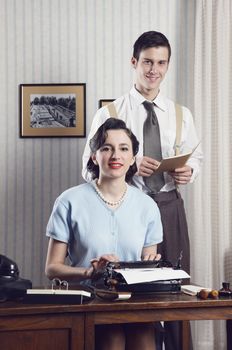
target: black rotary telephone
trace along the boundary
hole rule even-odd
[[[32,282],[29,280],[20,278],[19,274],[19,270],[17,264],[12,260],[5,256],[0,254],[0,302],[5,302],[3,301],[10,300],[19,299],[25,295],[26,291],[26,290],[32,288]]]

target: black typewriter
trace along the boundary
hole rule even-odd
[[[138,283],[132,284],[128,284],[121,273],[115,270],[125,269],[152,268],[161,268],[166,267],[176,269],[181,269],[182,252],[175,265],[170,262],[165,260],[153,261],[142,261],[126,262],[122,261],[118,262],[108,262],[104,269],[96,273],[93,279],[92,283],[93,287],[99,289],[103,289],[115,291],[119,292],[144,293],[163,293],[167,292],[172,293],[177,293],[181,291],[181,284],[182,280],[173,280],[155,281]]]

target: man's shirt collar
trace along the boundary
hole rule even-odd
[[[146,100],[142,94],[133,86],[131,90],[130,89],[130,94],[134,99],[134,103],[135,101],[136,106],[138,106],[144,102]],[[167,110],[167,102],[164,96],[159,92],[155,99],[153,101],[156,106],[163,111]]]

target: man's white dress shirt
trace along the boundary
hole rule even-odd
[[[139,142],[139,151],[136,157],[137,166],[138,166],[143,156],[143,126],[144,122],[147,117],[147,113],[143,105],[145,98],[133,87],[130,92],[113,101],[119,118],[125,121],[128,128],[130,128],[137,138]],[[171,100],[159,93],[153,102],[155,105],[155,111],[158,119],[160,130],[161,147],[162,151],[162,157],[165,158],[175,155],[176,123],[175,103]],[[196,132],[192,115],[189,109],[183,106],[182,105],[183,117],[180,150],[180,154],[188,152],[195,148],[199,142]],[[110,117],[108,107],[104,106],[97,111],[94,117],[90,131],[87,140],[83,155],[83,166],[82,175],[86,181],[90,181],[91,176],[87,171],[86,166],[90,156],[90,151],[89,142],[101,124],[105,122],[106,119]],[[187,163],[193,170],[191,181],[192,183],[199,173],[201,163],[203,158],[200,145],[199,145],[187,162]],[[165,185],[160,191],[169,191],[175,189],[173,178],[166,173],[164,173],[165,181]],[[134,181],[137,187],[147,193],[147,189],[141,176],[134,176]]]

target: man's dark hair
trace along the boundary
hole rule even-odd
[[[139,60],[140,53],[144,50],[149,48],[156,47],[167,47],[169,55],[168,60],[169,62],[171,55],[171,48],[168,40],[165,35],[159,32],[155,31],[147,31],[149,32],[144,32],[135,42],[134,44],[133,57]]]
[[[133,156],[135,156],[138,152],[139,147],[139,143],[136,137],[129,128],[127,128],[125,123],[123,120],[116,118],[108,118],[98,129],[94,136],[90,141],[91,155],[95,154],[97,150],[99,150],[104,144],[107,137],[107,130],[124,130],[132,142],[132,146]],[[92,174],[92,178],[94,179],[99,177],[99,166],[94,163],[91,157],[90,157],[87,164],[87,170]],[[136,161],[132,164],[126,174],[126,182],[130,182],[132,178],[137,171]]]

